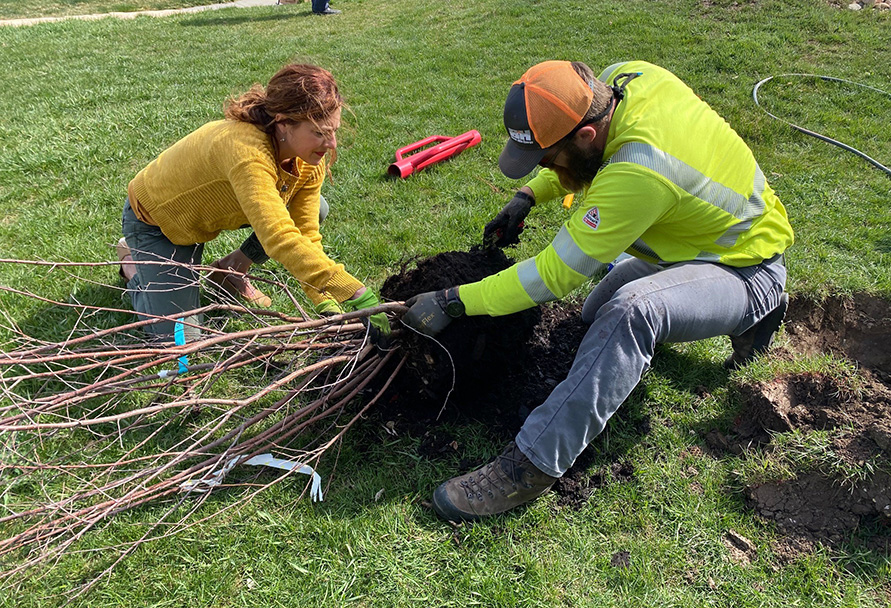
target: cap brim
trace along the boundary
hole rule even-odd
[[[534,149],[524,148],[509,138],[499,158],[499,165],[500,169],[505,176],[512,179],[519,179],[529,174],[538,164],[547,152],[547,149],[542,149],[538,148]]]

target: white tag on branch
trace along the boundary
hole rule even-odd
[[[311,476],[312,480],[310,490],[310,496],[313,502],[323,501],[323,494],[321,488],[321,476],[308,465],[298,462],[275,458],[270,453],[256,456],[240,463],[257,466],[267,466],[288,471],[293,471]],[[223,467],[205,479],[188,480],[179,485],[182,491],[206,492],[221,484],[224,478],[232,468],[244,458],[238,456],[229,459]]]
[[[207,479],[188,480],[180,484],[180,489],[186,491],[204,492],[208,491],[222,483],[224,478],[233,467],[237,464],[241,457],[233,457],[227,461],[223,467],[211,474]]]
[[[323,496],[321,488],[321,477],[313,468],[308,465],[298,462],[275,458],[270,453],[255,456],[243,464],[260,466],[263,465],[288,471],[294,471],[311,476],[312,480],[310,491],[310,495],[313,502],[318,502],[323,500]]]

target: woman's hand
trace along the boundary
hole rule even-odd
[[[252,305],[261,308],[269,308],[272,304],[271,298],[255,287],[244,274],[248,272],[253,263],[239,248],[226,256],[213,262],[209,265],[222,271],[212,272],[207,279],[212,283],[219,286],[231,295],[240,297]],[[226,270],[233,271],[240,274],[225,272]]]
[[[391,329],[388,318],[385,313],[381,312],[362,319],[362,322],[370,326],[369,330],[371,342],[383,349],[389,347],[389,337],[391,334]],[[352,297],[341,304],[345,310],[352,311],[373,308],[381,304],[375,293],[365,287],[361,287]]]

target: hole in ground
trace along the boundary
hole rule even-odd
[[[887,300],[868,294],[859,293],[849,297],[831,296],[820,302],[804,298],[791,299],[785,322],[785,330],[797,352],[810,355],[828,352],[832,352],[857,362],[878,372],[887,382],[891,376],[891,306]]]

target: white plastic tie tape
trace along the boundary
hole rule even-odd
[[[313,468],[308,465],[298,462],[275,458],[270,453],[255,456],[243,464],[260,466],[263,465],[288,471],[295,471],[312,477],[310,491],[310,495],[313,502],[319,502],[323,500],[323,494],[321,488],[321,477]]]
[[[313,502],[319,502],[323,500],[323,494],[321,488],[321,477],[313,468],[308,465],[298,462],[275,458],[270,453],[259,455],[240,463],[257,466],[268,466],[273,468],[305,474],[311,477],[310,496]],[[241,461],[244,457],[239,456],[229,459],[223,467],[206,479],[188,480],[179,485],[182,491],[206,492],[221,484],[229,471]]]

